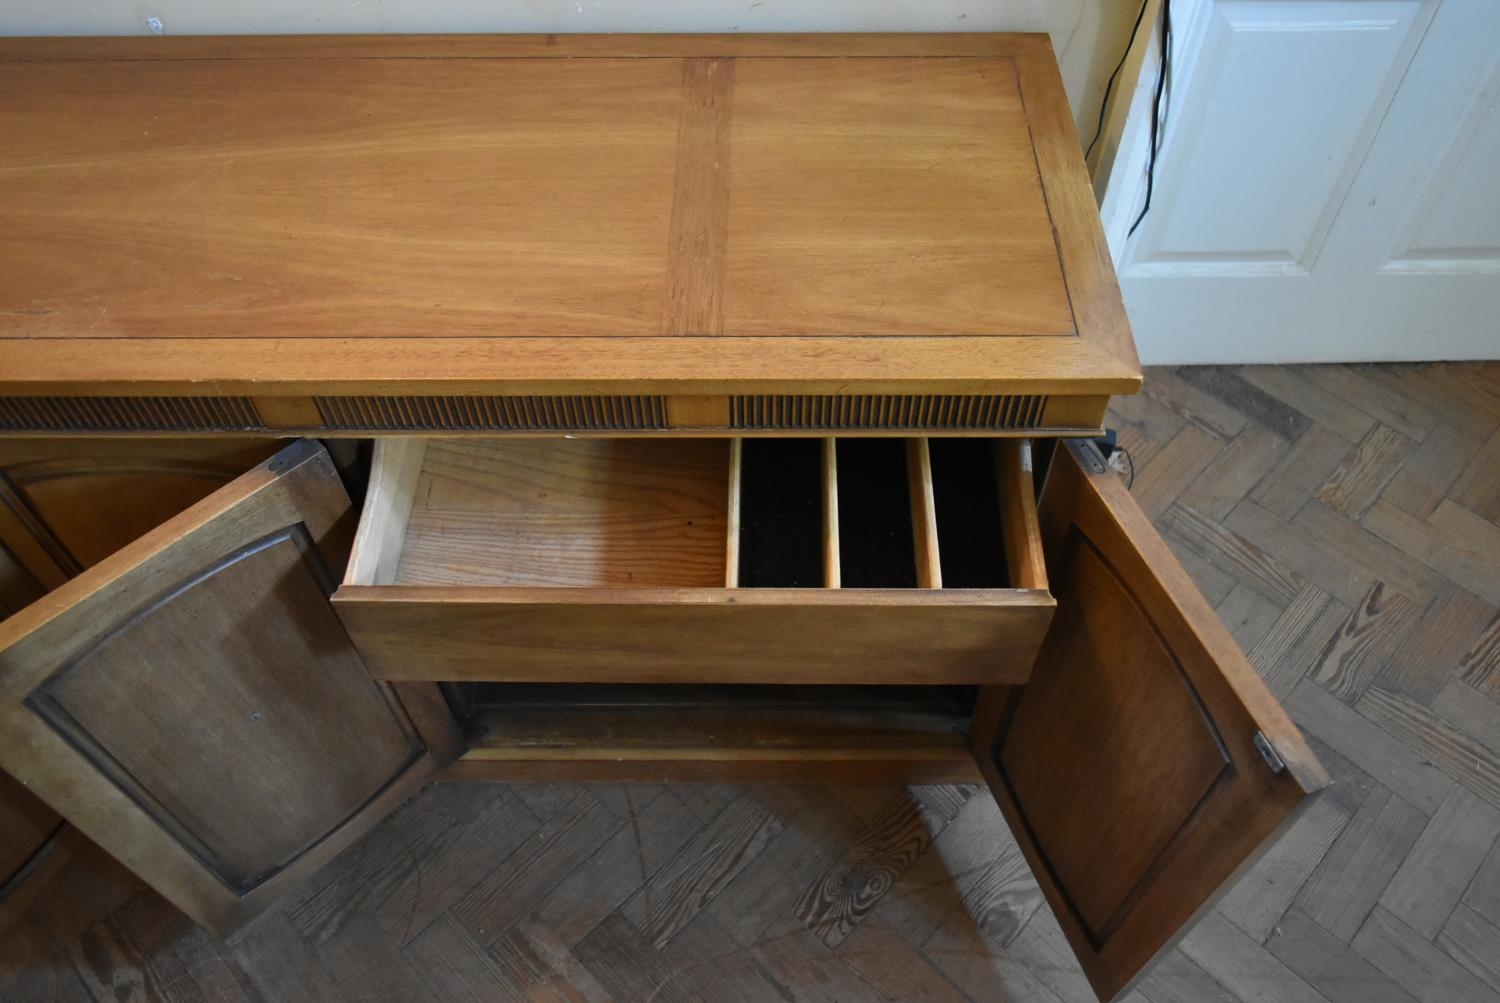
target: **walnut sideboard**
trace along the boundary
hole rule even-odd
[[[1049,41],[1033,35],[802,36],[302,37],[0,40],[0,589],[0,800],[17,820],[0,846],[14,896],[70,822],[199,922],[223,933],[249,920],[432,780],[986,781],[1099,996],[1117,997],[1328,778],[1092,441],[1111,395],[1136,391],[1141,375]]]

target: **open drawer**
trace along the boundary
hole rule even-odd
[[[1025,443],[977,439],[432,439],[380,439],[356,546],[334,603],[372,674],[383,679],[516,682],[763,683],[1019,683],[1027,679],[1054,609],[1042,564]]]

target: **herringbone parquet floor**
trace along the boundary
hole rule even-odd
[[[1158,369],[1150,372],[1144,395],[1119,401],[1113,415],[1136,466],[1134,491],[1334,773],[1337,783],[1135,991],[1130,1001],[1500,1001],[1500,364],[1481,365]],[[697,786],[439,786],[418,797],[283,907],[228,943],[208,937],[98,854],[78,858],[0,949],[0,1000],[587,1000],[1086,1001],[1092,999],[988,795],[970,788],[800,788]]]

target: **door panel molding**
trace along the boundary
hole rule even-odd
[[[1447,273],[1492,274],[1500,270],[1500,200],[1487,205],[1473,201],[1472,196],[1493,184],[1492,176],[1500,153],[1500,62],[1499,56],[1490,63],[1488,76],[1475,95],[1473,103],[1449,138],[1441,157],[1399,231],[1394,250],[1379,270],[1384,273]],[[1434,219],[1446,209],[1449,215],[1445,222],[1452,226],[1490,225],[1496,229],[1474,240],[1470,234],[1447,240],[1432,232]]]

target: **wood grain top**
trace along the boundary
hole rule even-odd
[[[804,392],[1111,393],[1136,389],[1138,366],[1050,45],[1042,35],[784,36],[459,36],[0,40],[0,393],[245,393]]]

